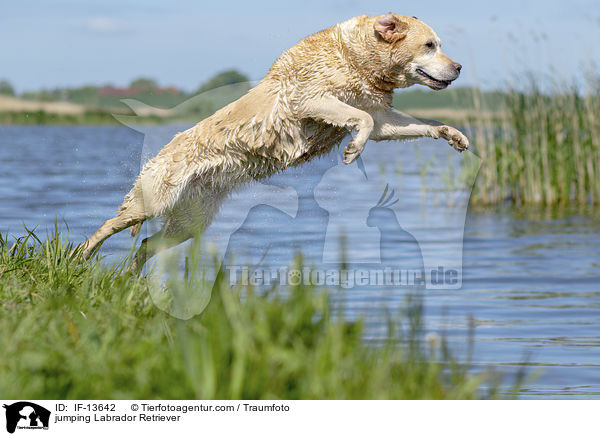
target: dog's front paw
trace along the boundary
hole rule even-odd
[[[457,151],[461,152],[468,149],[469,145],[469,141],[467,137],[455,128],[448,126],[441,126],[438,128],[439,136],[447,140],[450,146],[454,147]]]
[[[348,165],[355,161],[360,155],[364,149],[365,144],[357,144],[354,138],[349,143],[344,150],[344,158],[343,160],[344,164]]]

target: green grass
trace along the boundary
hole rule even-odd
[[[72,245],[58,232],[43,240],[29,232],[15,243],[0,237],[0,391],[3,398],[83,399],[103,398],[110,399],[343,399],[347,398],[448,399],[495,397],[499,395],[497,374],[489,373],[474,375],[467,372],[467,366],[454,361],[443,339],[421,347],[420,308],[414,304],[410,314],[390,324],[388,337],[376,345],[366,341],[363,322],[343,319],[343,309],[332,303],[326,292],[308,287],[294,287],[284,296],[275,290],[261,296],[250,289],[233,289],[220,279],[214,285],[209,305],[202,314],[186,321],[169,316],[154,305],[150,296],[154,279],[123,273],[123,265],[107,268],[96,258],[84,264],[78,264],[68,256]],[[188,280],[179,284],[183,287],[194,281]]]
[[[41,110],[33,112],[22,111],[0,112],[0,125],[110,125],[121,124],[111,112],[99,109],[91,109],[79,114],[60,114],[48,112]],[[160,117],[153,115],[136,117],[136,123],[153,124],[163,123],[166,121]],[[133,112],[125,110],[113,111],[121,115],[134,115]]]
[[[587,92],[582,93],[574,88],[560,89],[551,94],[542,93],[533,81],[526,92],[512,91],[506,95],[506,113],[499,124],[483,118],[467,120],[473,133],[471,140],[477,153],[482,159],[482,165],[471,199],[473,204],[496,204],[500,203],[560,205],[573,204],[600,204],[600,78],[590,78]],[[471,171],[473,156],[466,156],[465,163],[466,171]]]

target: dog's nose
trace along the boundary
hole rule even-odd
[[[455,63],[453,64],[454,68],[458,71],[456,72],[460,72],[462,68],[462,65],[458,63]]]

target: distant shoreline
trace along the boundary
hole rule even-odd
[[[53,125],[58,126],[83,125],[106,126],[123,124],[115,116],[120,114],[103,111],[89,111],[77,115],[53,113],[44,111],[28,112],[0,112],[0,126],[10,126],[14,125],[31,126]],[[493,114],[470,113],[470,111],[445,109],[436,110],[432,109],[407,109],[403,111],[415,117],[435,119],[444,123],[456,125],[463,125],[466,121],[478,118],[483,118],[493,121],[498,117]],[[177,117],[162,117],[153,115],[147,116],[139,116],[132,114],[125,114],[135,118],[135,124],[153,124],[157,125],[186,122],[196,123],[205,118]]]
[[[186,122],[197,123],[206,117],[180,116],[136,115],[131,112],[119,111],[110,112],[105,110],[90,109],[78,114],[48,112],[43,110],[31,111],[0,111],[0,126],[19,125],[29,126],[42,125],[56,125],[60,126],[79,125],[117,125],[122,124],[116,117],[123,116],[135,118],[135,124],[153,124],[157,125]],[[478,119],[485,119],[492,122],[503,115],[499,113],[482,113],[461,109],[456,110],[445,108],[438,109],[402,109],[407,113],[414,117],[435,119],[445,123],[461,125],[469,120]]]
[[[31,112],[22,111],[14,112],[0,112],[0,126],[21,125],[31,126],[46,125],[62,125],[66,126],[73,125],[96,125],[100,126],[107,125],[117,125],[122,124],[114,116],[119,114],[102,111],[87,111],[81,114],[63,114],[41,111]],[[136,116],[132,113],[127,115],[136,117],[136,123],[145,124],[163,124],[172,121],[168,119],[155,116]]]
[[[0,125],[101,125],[120,124],[115,117],[120,115],[129,116],[135,116],[140,123],[151,123],[156,124],[163,123],[166,117],[162,117],[161,109],[157,109],[152,113],[137,115],[129,109],[123,108],[102,108],[67,102],[47,102],[26,100],[10,96],[0,96]]]

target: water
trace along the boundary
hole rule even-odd
[[[426,331],[447,336],[457,357],[466,357],[470,317],[475,327],[474,369],[493,367],[509,375],[515,373],[524,360],[529,374],[537,376],[526,383],[520,398],[600,398],[600,212],[592,210],[564,211],[517,210],[467,211],[468,191],[455,188],[451,182],[457,180],[461,156],[439,141],[421,140],[410,143],[368,143],[361,165],[340,165],[336,153],[243,190],[225,205],[210,231],[222,254],[227,249],[237,257],[229,265],[257,264],[266,269],[288,264],[297,250],[304,252],[307,262],[321,269],[334,269],[339,263],[340,234],[346,235],[346,250],[350,267],[370,271],[390,266],[420,271],[441,267],[458,273],[458,279],[439,283],[429,278],[425,283],[408,286],[383,286],[371,283],[356,283],[345,290],[349,312],[366,316],[372,335],[385,328],[385,316],[403,306],[409,293],[420,292],[424,297]],[[0,199],[0,232],[21,235],[24,225],[40,234],[53,229],[56,218],[63,229],[66,222],[72,240],[82,241],[113,214],[138,173],[141,163],[183,126],[144,126],[135,130],[125,127],[37,127],[0,126]],[[117,261],[130,251],[132,242],[126,231],[107,240],[101,250],[107,262]],[[142,234],[152,233],[157,224],[145,225]]]

